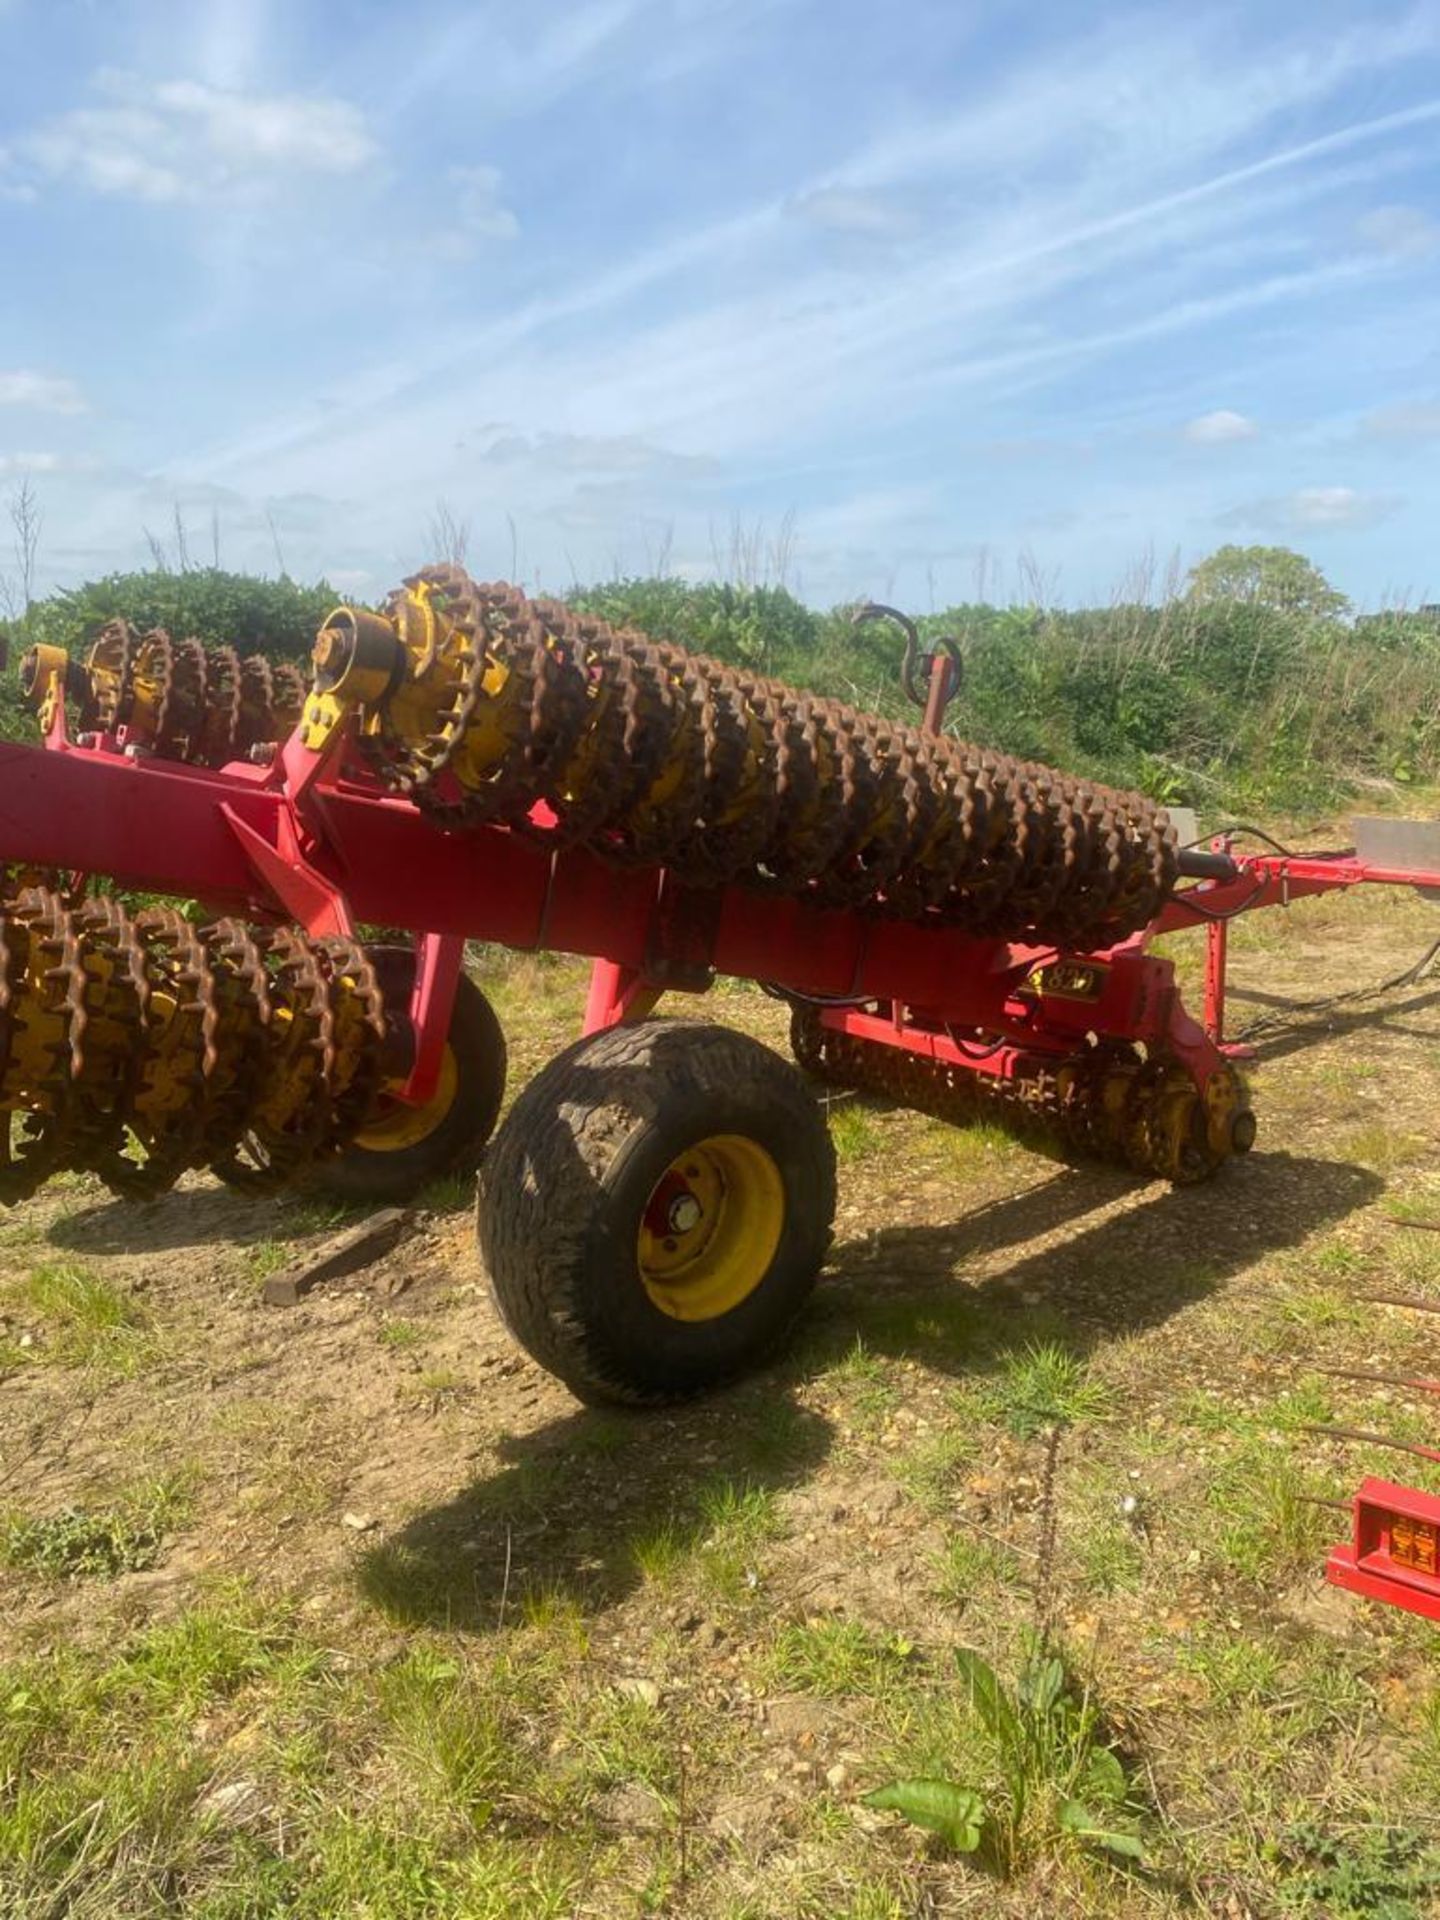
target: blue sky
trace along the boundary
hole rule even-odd
[[[193,558],[239,567],[321,574],[354,594],[377,593],[427,556],[437,501],[471,524],[473,570],[548,587],[664,565],[692,577],[768,562],[817,603],[875,592],[922,609],[985,591],[1104,601],[1232,539],[1297,545],[1361,603],[1440,596],[1440,5],[974,6],[959,0],[494,0],[0,1],[0,490],[31,474],[44,511],[42,579],[67,582],[147,559],[146,530],[172,543],[177,511]]]

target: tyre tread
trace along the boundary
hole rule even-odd
[[[497,1310],[519,1344],[582,1399],[645,1405],[665,1404],[689,1390],[637,1381],[582,1310],[585,1244],[601,1176],[637,1123],[654,1123],[671,1092],[683,1082],[709,1093],[733,1094],[739,1086],[787,1109],[805,1156],[808,1192],[821,1220],[819,1255],[828,1241],[835,1200],[835,1157],[809,1087],[791,1065],[750,1036],[710,1023],[666,1019],[613,1028],[574,1043],[545,1067],[520,1096],[489,1153],[483,1172],[478,1216],[481,1248]],[[802,1305],[807,1287],[798,1289],[772,1339],[779,1339]],[[544,1233],[534,1232],[534,1193],[544,1194]]]

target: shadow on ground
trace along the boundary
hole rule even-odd
[[[1214,1181],[1186,1189],[1155,1182],[1141,1188],[1123,1174],[1064,1172],[1037,1186],[988,1205],[953,1223],[887,1228],[837,1248],[815,1313],[803,1334],[796,1362],[810,1369],[823,1366],[860,1339],[875,1352],[913,1359],[961,1375],[984,1370],[1000,1352],[1035,1338],[1058,1338],[1077,1351],[1162,1325],[1180,1310],[1211,1295],[1231,1277],[1277,1251],[1293,1248],[1379,1197],[1385,1185],[1378,1175],[1347,1163],[1274,1151],[1234,1161]],[[1010,1249],[1017,1258],[966,1283],[966,1275]]]
[[[46,1230],[49,1243],[80,1254],[132,1253],[142,1246],[155,1251],[174,1250],[214,1243],[245,1246],[258,1241],[312,1233],[332,1219],[338,1226],[365,1213],[365,1204],[347,1207],[299,1186],[281,1194],[247,1193],[209,1182],[181,1188],[144,1203],[122,1198],[106,1198],[55,1219]]]
[[[831,1449],[833,1429],[825,1418],[801,1406],[773,1377],[757,1377],[678,1411],[639,1413],[583,1408],[499,1445],[506,1464],[439,1507],[426,1511],[364,1557],[357,1573],[362,1594],[395,1621],[473,1631],[495,1630],[540,1598],[561,1599],[590,1612],[615,1604],[640,1583],[646,1549],[687,1550],[710,1538],[720,1541],[741,1514],[746,1494],[798,1485],[811,1477]]]
[[[492,1632],[538,1592],[559,1595],[590,1613],[612,1605],[640,1584],[645,1543],[664,1537],[690,1547],[711,1535],[729,1493],[796,1486],[812,1477],[833,1446],[831,1423],[801,1401],[801,1390],[861,1342],[872,1353],[913,1359],[963,1378],[985,1374],[1032,1339],[1058,1339],[1077,1352],[1163,1323],[1266,1255],[1300,1243],[1378,1197],[1382,1181],[1348,1164],[1278,1153],[1252,1156],[1203,1188],[1138,1187],[1123,1174],[1065,1172],[949,1224],[893,1227],[839,1247],[794,1347],[766,1372],[681,1410],[636,1414],[580,1408],[539,1430],[501,1442],[505,1464],[440,1507],[422,1513],[364,1558],[358,1574],[363,1594],[397,1622]],[[1018,1257],[1001,1271],[966,1277],[1013,1248]]]
[[[1416,1016],[1440,1006],[1440,988],[1430,987],[1405,999],[1388,998],[1352,1004],[1299,1003],[1257,989],[1230,985],[1227,999],[1267,1009],[1246,1027],[1237,1023],[1228,1036],[1231,1042],[1244,1042],[1253,1031],[1254,1056],[1258,1061],[1271,1062],[1365,1029],[1382,1029],[1388,1036],[1432,1042],[1439,1037],[1434,1029],[1399,1024],[1403,1016]]]

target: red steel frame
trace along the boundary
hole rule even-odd
[[[1230,1053],[1223,1036],[1227,920],[1234,915],[1362,883],[1440,888],[1440,872],[1380,867],[1352,856],[1234,855],[1233,877],[1181,889],[1142,933],[1083,959],[1091,980],[1083,994],[1047,988],[1043,971],[1063,956],[1052,946],[974,938],[957,929],[863,917],[737,886],[695,890],[666,870],[615,868],[584,849],[546,847],[543,837],[490,826],[455,835],[433,829],[408,801],[385,793],[348,763],[343,732],[319,752],[290,737],[268,768],[235,762],[219,771],[144,756],[109,736],[71,743],[60,698],[44,748],[0,742],[0,859],[108,875],[123,884],[195,898],[216,909],[297,921],[313,934],[353,930],[358,922],[405,928],[417,936],[414,1066],[399,1097],[422,1103],[433,1091],[466,938],[595,958],[585,1031],[641,1015],[668,989],[702,990],[716,973],[764,980],[799,995],[850,1004],[825,1008],[824,1021],[871,1039],[1003,1078],[1072,1052],[1090,1036],[1162,1045],[1188,1066],[1201,1089]],[[1147,951],[1156,934],[1198,926],[1208,929],[1204,1023],[1183,1007],[1171,962]]]
[[[1232,916],[1362,884],[1440,888],[1440,871],[1381,866],[1352,855],[1235,854],[1225,876],[1179,890],[1144,931],[1100,953],[1063,956],[1052,946],[971,938],[960,930],[860,916],[736,886],[695,890],[670,871],[611,867],[590,852],[492,826],[450,835],[429,825],[409,801],[387,794],[349,762],[343,730],[319,752],[290,737],[267,768],[238,762],[216,771],[145,756],[110,736],[71,742],[60,697],[43,747],[0,742],[0,861],[109,876],[123,885],[174,894],[257,919],[293,919],[317,936],[369,923],[410,930],[418,948],[411,1012],[415,1042],[408,1078],[393,1097],[423,1105],[436,1086],[466,938],[594,958],[585,1031],[645,1015],[665,990],[702,990],[717,973],[762,980],[803,997],[848,1003],[824,1007],[823,1020],[867,1039],[1003,1078],[1071,1054],[1091,1036],[1161,1046],[1187,1065],[1201,1091],[1226,1058],[1248,1050],[1224,1043],[1227,925]],[[1326,1575],[1340,1584],[1440,1619],[1440,1581],[1399,1565],[1390,1549],[1394,1514],[1440,1530],[1440,1500],[1369,1480],[1356,1497],[1354,1543],[1332,1553]],[[1147,950],[1156,935],[1201,926],[1208,932],[1203,1024],[1183,1008],[1171,962]],[[1068,980],[1045,973],[1062,960],[1079,964]]]

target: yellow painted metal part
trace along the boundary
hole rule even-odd
[[[711,1135],[675,1158],[653,1190],[636,1238],[639,1275],[653,1304],[670,1317],[687,1323],[717,1319],[739,1307],[763,1280],[776,1255],[785,1223],[785,1187],[777,1164],[765,1148],[740,1134]]]
[[[453,1106],[459,1088],[459,1071],[452,1045],[446,1042],[437,1086],[430,1100],[419,1106],[381,1099],[374,1119],[354,1137],[353,1147],[366,1152],[380,1153],[400,1151],[418,1144],[432,1135],[443,1122]]]
[[[309,1021],[289,1006],[278,1005],[271,1014],[271,1029],[275,1042],[271,1066],[255,1108],[256,1122],[282,1135],[303,1111],[319,1078],[330,1071],[330,1062],[323,1057]]]
[[[398,638],[393,623],[381,615],[343,606],[334,609],[319,629],[311,656],[316,679],[305,701],[301,719],[301,742],[308,750],[319,751],[328,745],[356,707],[372,705],[384,699],[391,686],[395,661],[386,657]]]
[[[45,643],[37,643],[26,655],[25,668],[29,676],[28,698],[36,711],[42,733],[47,733],[53,723],[58,694],[66,679],[69,657],[65,649]]]
[[[39,939],[33,936],[25,942],[21,963],[12,971],[8,1008],[9,1047],[0,1065],[0,1106],[9,1109],[54,1112],[56,1076],[68,1072],[71,1025],[71,1014],[64,981],[52,967]]]
[[[183,1113],[195,1100],[202,1084],[203,1065],[196,1047],[203,1011],[196,997],[181,997],[169,983],[152,991],[147,1011],[148,1038],[146,1058],[133,1108],[142,1125],[155,1125],[162,1117]]]
[[[317,752],[323,749],[346,720],[351,709],[351,703],[341,698],[337,693],[312,690],[307,696],[301,718],[301,743],[308,750]]]

